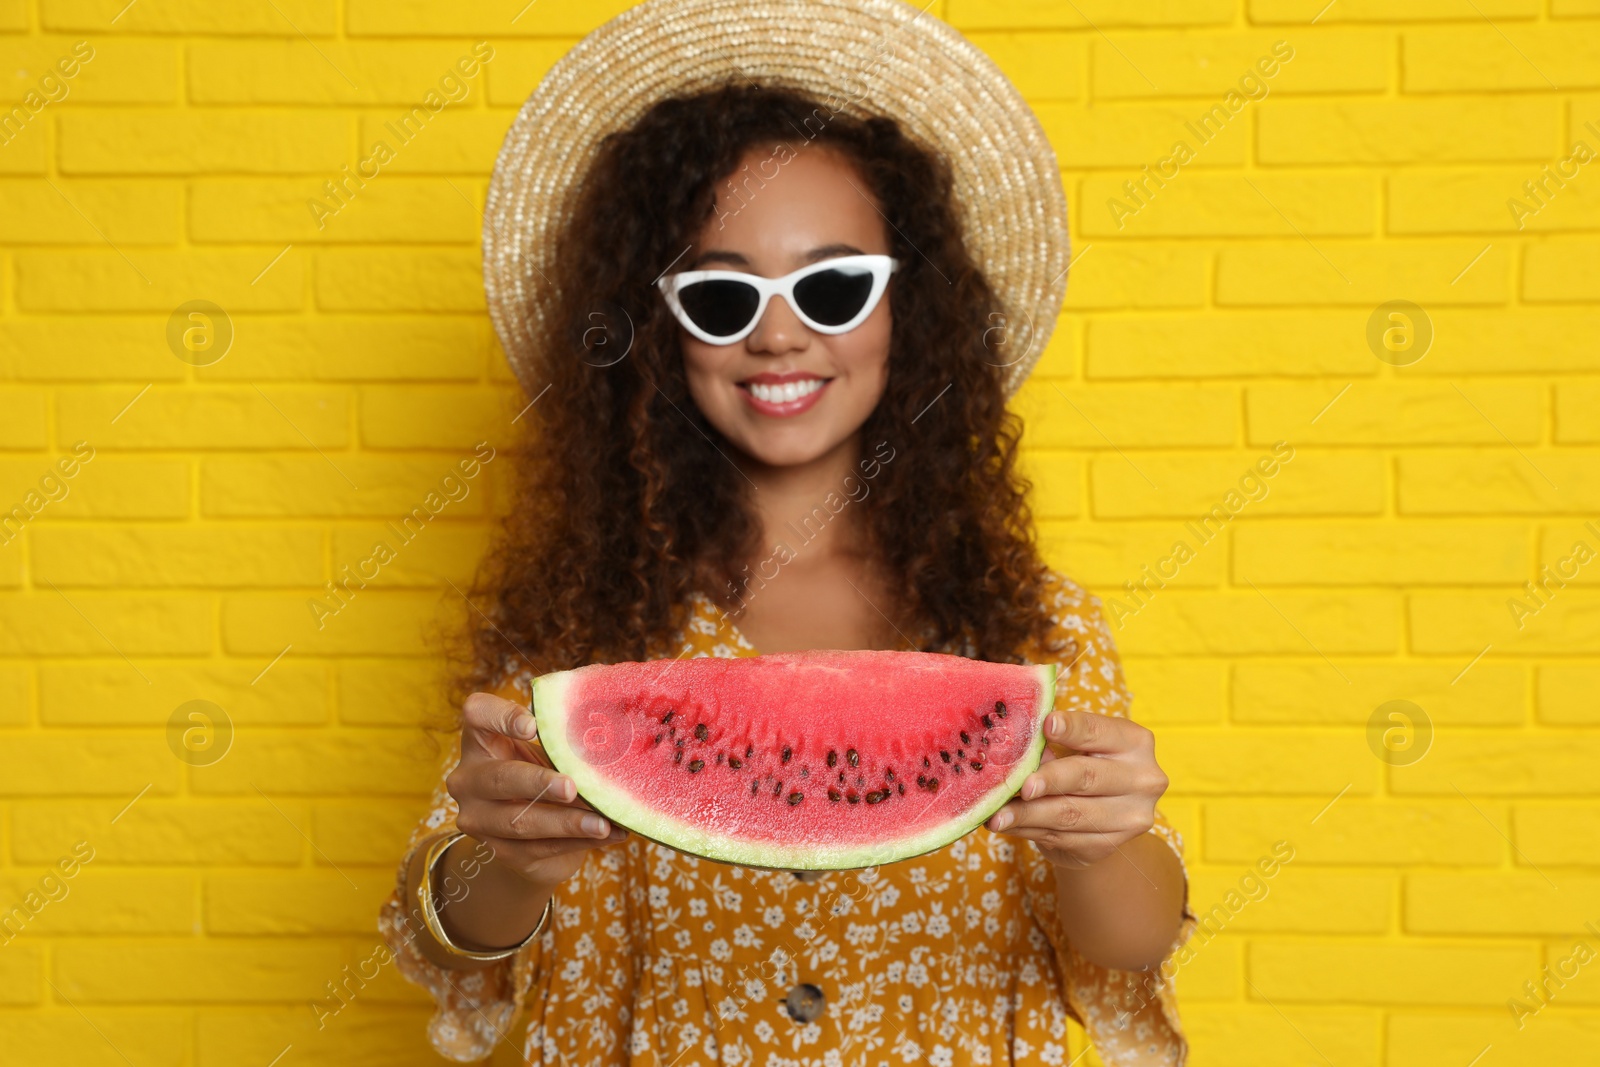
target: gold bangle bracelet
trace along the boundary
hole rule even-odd
[[[527,945],[544,930],[553,908],[553,893],[549,898],[533,931],[520,944],[502,949],[485,951],[469,950],[456,945],[445,931],[436,909],[433,897],[433,873],[447,848],[468,835],[460,832],[438,836],[429,846],[423,858],[422,870],[417,889],[417,903],[425,925],[440,946],[453,955],[478,961],[495,961],[508,958]]]

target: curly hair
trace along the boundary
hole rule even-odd
[[[862,453],[884,441],[899,461],[885,463],[853,510],[896,599],[882,607],[904,633],[927,635],[922,648],[1016,663],[1027,640],[1044,640],[1051,622],[1042,598],[1048,574],[1037,553],[1025,482],[1013,466],[1022,422],[1006,409],[1002,369],[989,346],[1001,307],[964,243],[948,162],[885,117],[851,118],[786,85],[731,83],[658,101],[627,129],[608,135],[572,196],[570,222],[558,237],[544,291],[546,328],[539,342],[548,395],[527,411],[525,438],[513,451],[517,479],[512,506],[479,573],[459,686],[464,691],[491,687],[524,664],[539,672],[667,654],[695,591],[730,604],[741,570],[762,549],[749,487],[726,456],[726,442],[689,398],[677,324],[653,284],[713,215],[716,189],[754,148],[782,144],[797,152],[821,142],[852,163],[883,208],[892,250],[904,265],[891,281],[892,326],[886,391],[861,429]]]

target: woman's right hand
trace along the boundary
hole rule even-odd
[[[555,771],[537,740],[535,719],[526,706],[480,691],[466,699],[460,740],[461,762],[445,777],[446,788],[458,805],[456,828],[493,848],[494,863],[542,888],[551,888],[571,877],[582,866],[585,851],[622,841],[628,833],[578,799],[574,780]]]

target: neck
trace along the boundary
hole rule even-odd
[[[739,465],[756,488],[753,502],[763,531],[758,552],[762,559],[783,543],[798,557],[820,558],[854,551],[858,517],[848,490],[860,479],[852,479],[860,453],[859,435],[853,435],[825,454],[806,464],[772,467],[742,456]]]

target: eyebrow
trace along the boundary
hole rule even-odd
[[[732,250],[714,248],[700,252],[684,269],[694,269],[713,262],[722,263],[736,267],[747,268],[751,265],[749,259],[741,253]],[[802,264],[808,264],[839,256],[864,254],[860,249],[847,243],[833,243],[812,248],[802,258]]]

